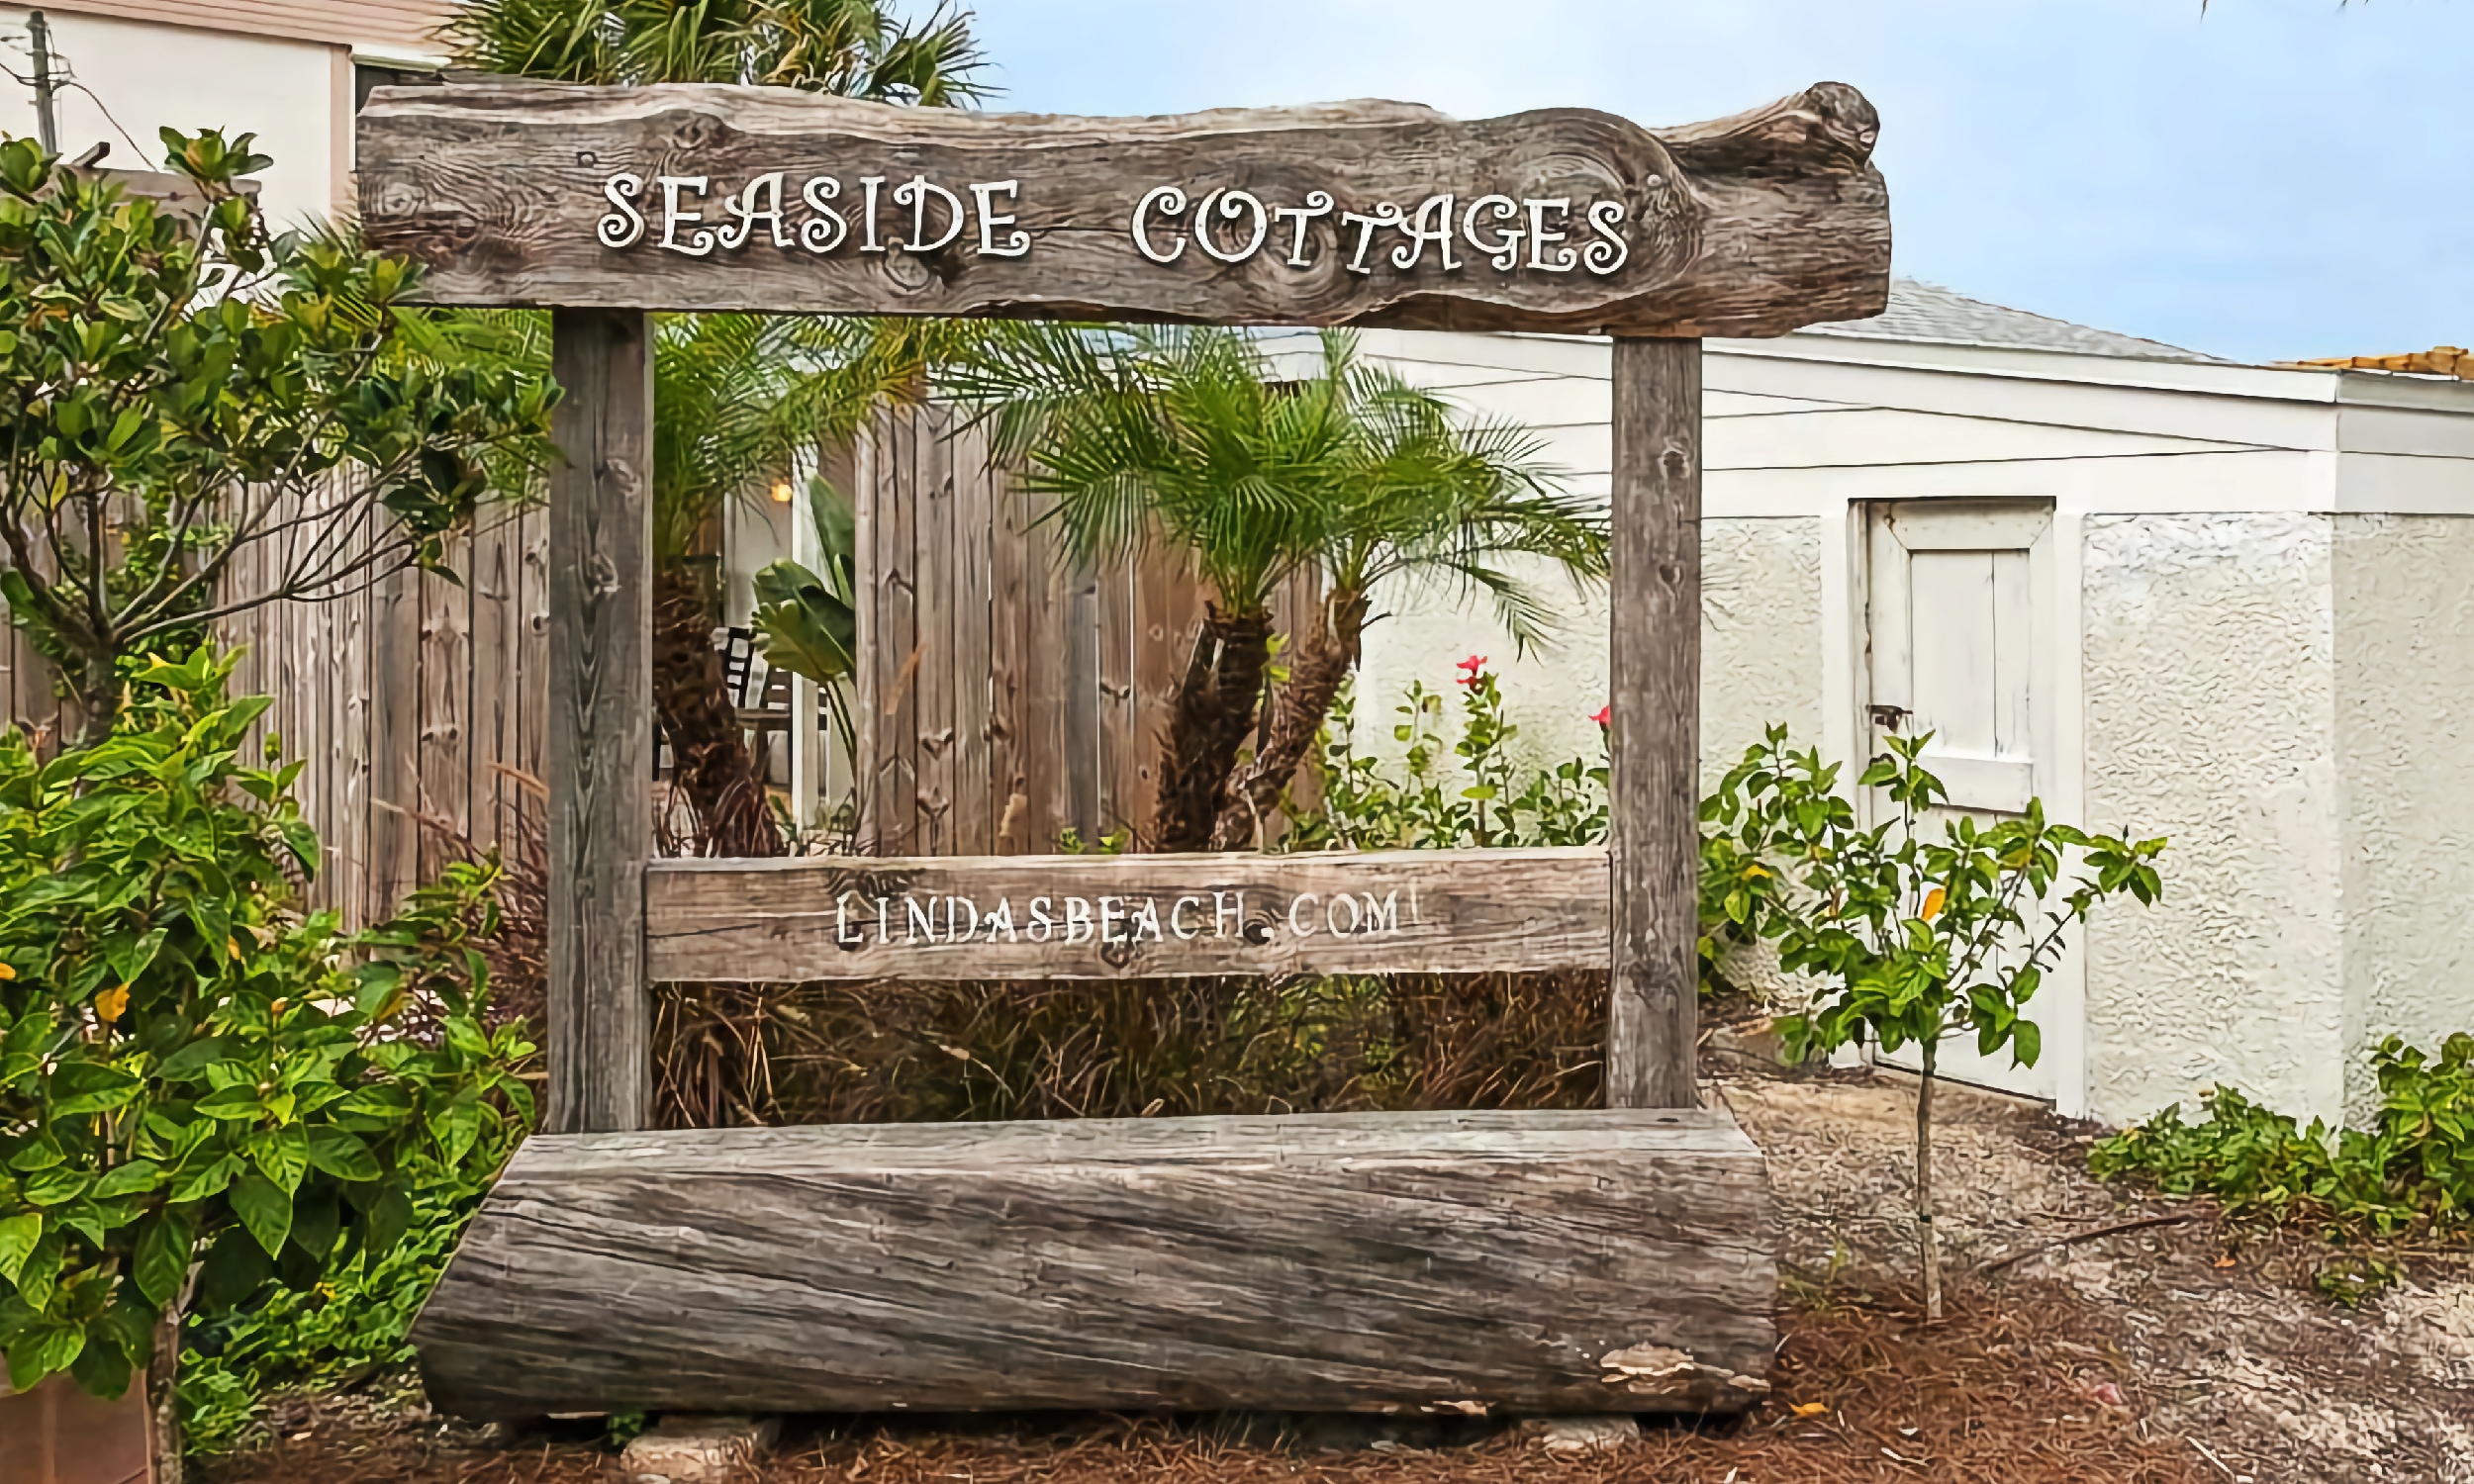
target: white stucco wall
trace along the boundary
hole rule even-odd
[[[2162,903],[2104,911],[2088,932],[2086,966],[2087,1076],[2090,1113],[2111,1122],[2131,1121],[2212,1085],[2234,1085],[2281,1110],[2333,1113],[2343,1100],[2345,1021],[2339,859],[2342,824],[2334,727],[2331,517],[2298,512],[2088,516],[2083,571],[2086,819],[2094,827],[2169,837]]]
[[[257,150],[276,162],[262,178],[261,200],[273,225],[288,227],[332,214],[348,161],[340,153],[350,101],[348,51],[320,44],[254,38],[220,32],[47,11],[56,50],[79,85],[60,92],[57,109],[61,152],[74,157],[98,141],[111,142],[107,167],[155,170],[163,168],[162,127],[257,134]],[[25,138],[36,135],[36,116],[30,90],[12,86],[0,92],[0,131]],[[26,8],[0,6],[0,29],[23,72]]]
[[[1800,747],[1817,746],[1821,733],[1823,622],[1821,520],[1807,517],[1706,518],[1703,523],[1702,721],[1700,771],[1706,792],[1769,725],[1783,722]]]
[[[2345,1108],[2350,1119],[2368,1120],[2378,1100],[2368,1052],[2391,1034],[2433,1052],[2450,1032],[2474,1030],[2474,935],[2466,925],[2474,900],[2474,516],[2341,515],[2334,518],[2335,736],[2344,800],[2342,863],[2347,1019]]]

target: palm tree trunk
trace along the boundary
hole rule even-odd
[[[672,749],[675,787],[689,804],[699,827],[702,854],[724,858],[773,857],[784,854],[784,843],[742,733],[720,656],[712,643],[711,612],[692,571],[667,566],[656,572],[653,672],[656,713]]]
[[[1262,849],[1264,824],[1278,809],[1280,801],[1321,731],[1339,691],[1359,663],[1370,595],[1337,589],[1308,616],[1308,626],[1292,650],[1288,679],[1277,691],[1257,758],[1232,787],[1212,831],[1212,850]]]
[[[1170,718],[1161,740],[1160,790],[1153,820],[1151,848],[1161,852],[1192,852],[1209,848],[1215,823],[1227,802],[1238,752],[1255,726],[1269,654],[1270,622],[1266,611],[1226,613],[1215,603],[1208,606],[1185,675],[1173,698]]]

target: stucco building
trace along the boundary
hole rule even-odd
[[[1955,1071],[2117,1123],[2225,1083],[2301,1115],[2365,1114],[2376,1097],[2367,1053],[2390,1033],[2427,1046],[2474,1023],[2474,942],[2461,925],[2474,888],[2474,384],[2421,376],[2242,365],[1900,282],[1883,317],[1761,342],[1710,342],[1706,363],[1703,778],[1712,782],[1772,721],[1843,759],[1873,751],[1885,726],[1931,731],[1955,802],[1997,812],[2041,795],[2053,818],[2170,838],[2161,905],[2107,907],[2036,1003],[2046,1055],[2033,1070],[1955,1062]],[[1439,687],[1472,652],[1496,661],[1517,720],[1542,760],[1593,751],[1606,666],[1603,613],[1579,610],[1558,648],[1519,659],[1485,615],[1433,594],[1400,593],[1369,636],[1361,692],[1376,718],[1413,676]],[[1604,490],[1609,455],[1606,346],[1583,338],[1370,333],[1365,348],[1477,413],[1538,425],[1577,489]]]

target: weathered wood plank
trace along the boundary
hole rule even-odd
[[[954,643],[952,796],[949,849],[960,856],[996,854],[995,828],[999,803],[993,796],[991,756],[993,517],[992,483],[983,436],[973,431],[953,436],[947,413],[949,476],[953,482],[957,568],[953,592]]]
[[[1212,1408],[1604,1412],[1741,1410],[1763,1393],[1774,1341],[1773,1218],[1760,1153],[1724,1112],[1475,1112],[818,1127],[528,1140],[488,1201],[413,1333],[429,1399],[451,1413],[510,1417],[578,1410],[810,1411]]]
[[[383,579],[372,589],[371,635],[372,656],[371,710],[372,810],[369,843],[371,878],[369,910],[374,921],[390,913],[420,880],[419,830],[414,816],[420,805],[421,633],[421,573],[401,570]]]
[[[1139,636],[1138,562],[1123,559],[1100,568],[1096,574],[1094,705],[1097,759],[1095,768],[1098,828],[1104,833],[1120,829],[1143,830],[1151,823],[1150,811],[1141,807],[1135,669]]]
[[[884,647],[881,510],[878,489],[883,458],[883,419],[881,416],[857,428],[851,451],[849,494],[853,507],[853,592],[855,600],[855,652],[851,688],[854,756],[851,760],[858,854],[880,854],[883,816],[876,794],[882,678],[878,657]]]
[[[943,410],[920,409],[912,421],[914,485],[910,508],[914,524],[915,637],[919,652],[911,687],[915,701],[917,834],[905,854],[957,855],[952,829],[955,788],[956,704],[958,549],[955,515],[955,490]]]
[[[1699,340],[1617,340],[1613,348],[1613,402],[1610,836],[1614,855],[1607,1098],[1614,1107],[1690,1107],[1696,1105],[1699,659],[1700,655],[1700,447],[1702,385]]]
[[[1602,112],[1562,108],[1466,123],[1411,105],[1373,101],[1139,119],[1084,119],[892,107],[780,89],[697,85],[611,90],[494,82],[379,91],[359,117],[360,217],[373,243],[428,264],[428,294],[440,303],[840,312],[1697,335],[1774,335],[1808,323],[1877,315],[1885,300],[1890,244],[1886,187],[1869,162],[1878,118],[1856,89],[1832,82],[1732,119],[1658,134]]]
[[[1122,977],[1238,974],[1528,972],[1592,967],[1607,962],[1608,866],[1600,849],[1495,851],[941,858],[654,862],[646,881],[649,974],[658,980],[728,981]]]
[[[641,313],[560,310],[553,316],[553,374],[565,393],[554,414],[553,435],[566,456],[551,475],[548,535],[548,728],[547,1128],[554,1133],[641,1128],[650,1099],[650,1002],[645,968],[643,872],[651,850],[651,471],[653,467],[651,325]]]
[[[996,811],[991,854],[1021,855],[1031,850],[1034,763],[1031,753],[1029,719],[1030,649],[1029,626],[1036,586],[1045,578],[1033,565],[1032,544],[1022,529],[1024,504],[998,468],[987,470],[992,533],[990,756],[992,804]]]

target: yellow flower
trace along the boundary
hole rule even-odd
[[[1942,912],[1946,901],[1946,893],[1943,887],[1935,887],[1928,894],[1923,904],[1921,914],[1923,920],[1930,922]]]
[[[17,977],[16,971],[4,961],[0,961],[0,981],[11,980]]]
[[[236,937],[228,936],[227,947],[230,957],[237,962],[241,958],[241,951]]]
[[[93,1003],[98,1018],[106,1024],[115,1023],[126,1010],[131,994],[131,985],[123,984],[103,991],[95,996]]]

